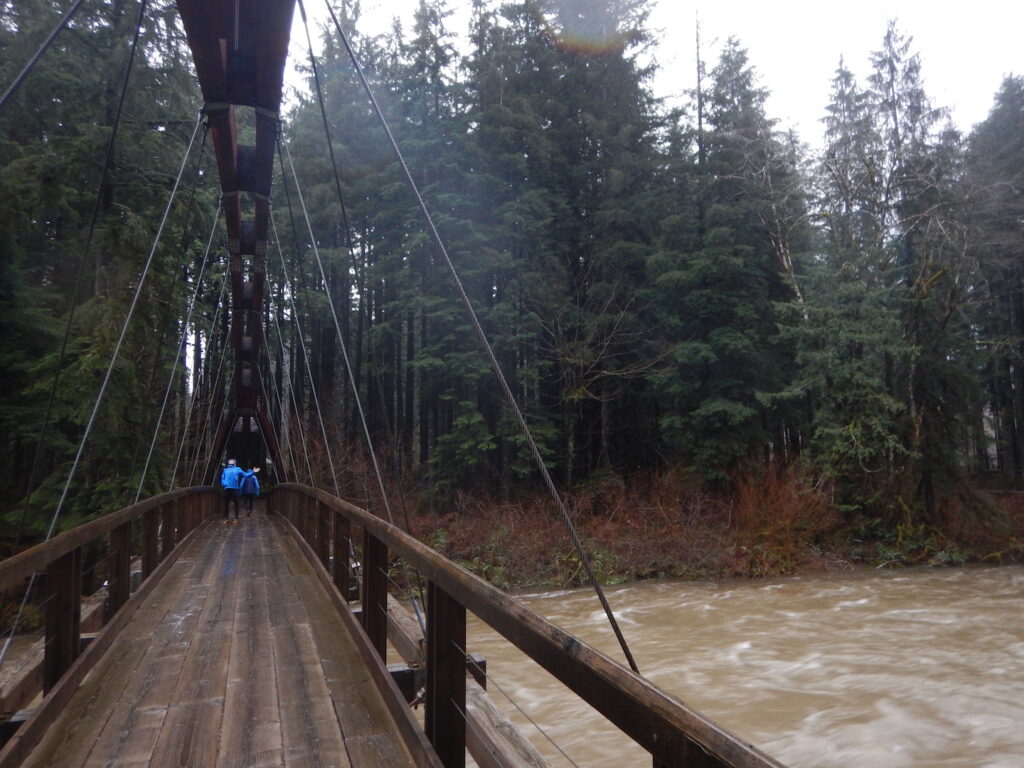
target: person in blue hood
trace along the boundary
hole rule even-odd
[[[255,473],[259,472],[259,467],[253,467],[250,473],[242,478],[241,483],[239,488],[239,492],[245,501],[247,509],[247,516],[252,517],[253,500],[259,496],[260,492],[260,485]]]
[[[224,508],[225,524],[230,519],[229,508],[233,503],[235,515],[234,520],[237,524],[239,513],[238,495],[240,486],[244,478],[251,476],[259,469],[243,470],[236,465],[234,458],[228,460],[227,465],[222,472],[221,481],[224,497]]]

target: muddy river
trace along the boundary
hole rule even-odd
[[[1024,567],[862,571],[827,577],[724,583],[655,582],[609,589],[608,596],[642,672],[657,685],[792,768],[832,766],[870,766],[874,768],[980,766],[1015,768],[1024,767]],[[491,694],[554,766],[599,766],[613,768],[650,765],[648,755],[487,627],[470,618],[469,649],[487,657]],[[595,597],[588,589],[522,596],[531,608],[616,659],[623,658]],[[498,687],[522,709],[518,712]]]

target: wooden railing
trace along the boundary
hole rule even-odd
[[[325,492],[297,484],[281,484],[271,492],[268,510],[286,517],[308,546],[309,554],[320,561],[342,597],[349,595],[350,547],[354,536],[361,541],[362,576],[360,621],[371,646],[385,664],[388,633],[388,566],[391,553],[399,556],[427,581],[425,730],[446,768],[465,766],[467,658],[466,647],[466,610],[470,611],[525,653],[651,754],[654,766],[698,768],[781,768],[780,764],[603,654],[529,610],[521,603],[384,521]]]
[[[202,522],[219,512],[220,494],[210,487],[195,487],[178,490],[151,498],[89,522],[75,528],[0,562],[0,590],[18,592],[36,573],[39,584],[37,591],[45,616],[41,683],[43,692],[48,694],[40,708],[56,712],[145,596],[178,555],[181,546]],[[103,548],[105,542],[107,552],[97,560],[103,562],[108,591],[103,620],[105,629],[83,654],[82,619],[83,552],[90,546]],[[21,728],[13,738],[22,745],[10,744],[2,756],[27,749],[33,738]],[[139,564],[142,578],[133,596],[131,571],[134,556]],[[39,712],[32,720],[34,730],[49,723]],[[19,691],[19,699],[30,700],[38,691]],[[5,708],[12,708],[12,702],[5,702]]]

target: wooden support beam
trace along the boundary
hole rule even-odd
[[[111,531],[110,536],[109,586],[108,607],[108,619],[113,616],[128,599],[131,592],[131,522],[129,521]]]
[[[549,768],[548,763],[491,698],[486,692],[486,665],[478,654],[471,654],[465,665],[472,678],[466,681],[466,709],[467,717],[466,746],[479,768]],[[417,620],[394,597],[389,597],[388,628],[389,641],[403,659],[410,664],[423,665],[425,656],[424,639]]]
[[[23,709],[14,713],[8,718],[0,720],[0,747],[3,747],[14,735],[19,727],[31,717],[33,711]]]
[[[387,581],[388,551],[386,545],[364,529],[363,561],[362,623],[364,630],[382,662],[386,664],[387,640]]]
[[[317,538],[317,529],[315,519],[317,500],[307,496],[302,506],[302,513],[304,537],[307,542],[315,552],[317,548],[316,536]]]
[[[142,525],[142,576],[143,580],[149,577],[156,569],[159,563],[158,540],[158,527],[161,514],[159,509],[150,509],[143,514]]]
[[[351,546],[350,539],[350,524],[347,518],[340,513],[334,511],[333,552],[333,581],[342,597],[348,602],[350,595],[350,550]]]
[[[174,520],[174,504],[171,502],[161,508],[160,541],[160,559],[162,562],[175,547]]]
[[[331,549],[331,525],[333,518],[333,513],[327,507],[317,500],[314,500],[315,519],[317,528],[317,540],[316,551],[319,558],[324,567],[329,569],[330,565]]]
[[[47,569],[46,578],[47,585],[45,643],[43,678],[44,693],[54,687],[64,673],[78,657],[80,651],[82,566],[81,549],[77,548],[52,562]]]
[[[464,768],[466,741],[466,612],[463,606],[434,583],[429,581],[427,599],[427,654],[425,720],[425,732],[446,768]]]

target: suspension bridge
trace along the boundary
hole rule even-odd
[[[295,0],[177,0],[204,99],[202,115],[216,157],[229,259],[227,276],[234,364],[231,404],[219,424],[199,484],[166,492],[54,536],[59,504],[47,540],[0,563],[0,589],[37,593],[46,616],[43,638],[0,673],[1,766],[465,766],[469,754],[479,767],[522,768],[549,764],[488,696],[487,662],[466,646],[467,611],[493,628],[650,754],[653,766],[764,768],[778,763],[647,681],[639,672],[596,580],[595,586],[629,663],[623,665],[541,618],[511,597],[422,544],[395,525],[377,466],[385,517],[373,515],[330,492],[296,483],[267,408],[267,388],[261,377],[266,264],[272,240],[271,193],[275,151],[279,145],[283,75]],[[235,455],[251,455],[265,445],[279,481],[254,515],[228,524],[219,489],[211,486],[225,448]],[[102,598],[82,598],[85,552],[99,552],[106,571]],[[413,572],[426,609],[412,617],[393,593],[408,593]],[[473,312],[422,199],[416,195],[468,311]],[[474,325],[522,427],[526,427],[478,323]],[[541,460],[538,466],[564,515],[564,508]],[[570,524],[569,530],[585,565],[587,558]],[[333,17],[339,36],[351,55],[342,27]]]

